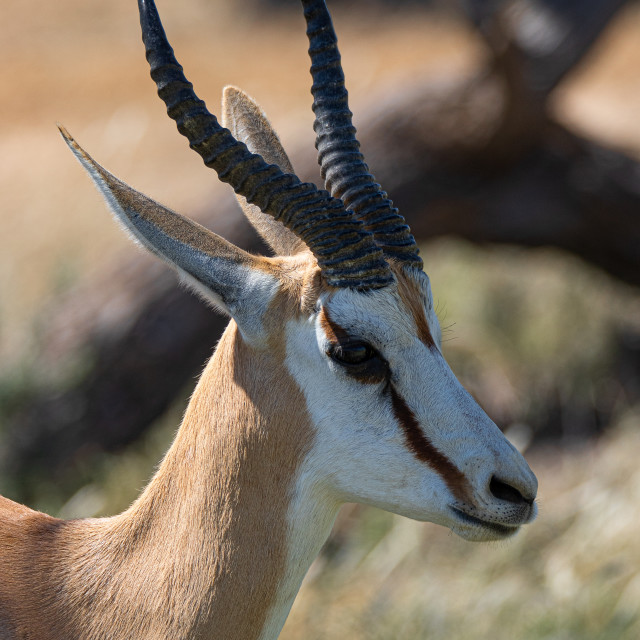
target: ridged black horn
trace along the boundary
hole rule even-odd
[[[307,27],[311,65],[313,104],[315,116],[314,128],[321,174],[332,196],[340,198],[346,207],[354,212],[368,230],[373,232],[377,243],[386,255],[421,269],[422,261],[418,254],[418,248],[406,222],[369,171],[360,149],[348,104],[348,95],[335,33],[325,0],[302,0]]]
[[[206,166],[214,169],[221,180],[230,184],[236,192],[282,223],[302,239],[313,253],[327,282],[333,286],[363,289],[384,287],[394,281],[394,277],[372,235],[344,206],[342,202],[314,185],[302,182],[294,175],[282,172],[277,166],[267,164],[260,155],[251,153],[243,143],[236,140],[228,129],[222,127],[194,92],[192,84],[187,80],[167,39],[153,0],[138,0],[143,39],[152,77],[158,88],[158,94],[166,104],[168,114],[177,124],[179,132],[188,138],[191,147],[201,155]]]

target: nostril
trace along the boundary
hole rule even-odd
[[[491,479],[489,487],[490,491],[495,498],[517,504],[533,504],[533,499],[524,497],[519,490],[493,476]]]

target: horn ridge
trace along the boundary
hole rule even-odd
[[[267,164],[261,156],[250,152],[245,144],[236,140],[229,130],[221,126],[215,116],[208,111],[204,102],[195,93],[192,85],[187,79],[168,42],[153,0],[138,0],[143,40],[151,70],[151,75],[167,108],[168,115],[176,122],[179,132],[189,140],[190,145],[202,158],[206,166],[214,169],[221,180],[231,185],[237,193],[294,231],[305,243],[315,256],[325,280],[332,286],[353,288],[361,290],[386,286],[394,282],[395,278],[373,236],[344,206],[342,202],[312,184],[301,182],[295,175],[282,172],[277,166]],[[333,237],[326,241],[324,235]]]
[[[385,254],[413,267],[422,268],[422,261],[418,254],[418,249],[404,219],[370,173],[360,148],[348,103],[348,95],[334,28],[324,0],[302,0],[307,27],[311,65],[314,125],[321,174],[332,196],[341,198],[347,208],[363,221],[366,229],[374,232],[374,238]]]

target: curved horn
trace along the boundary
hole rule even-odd
[[[192,85],[186,78],[167,39],[153,0],[138,0],[143,39],[152,77],[156,83],[159,95],[166,104],[168,114],[177,124],[179,132],[189,140],[191,148],[200,154],[206,166],[214,169],[221,180],[230,184],[236,192],[282,223],[304,241],[314,255],[327,282],[332,286],[363,289],[384,287],[394,281],[394,277],[372,235],[344,207],[343,203],[311,184],[301,182],[295,175],[282,172],[277,166],[267,164],[261,156],[252,153],[226,129],[222,127],[194,92]]]
[[[348,104],[348,95],[335,33],[325,0],[302,0],[307,29],[311,62],[313,109],[315,116],[314,128],[321,174],[327,187],[333,196],[338,198],[362,220],[366,228],[373,232],[377,243],[387,256],[421,269],[422,263],[416,243],[404,219],[370,173],[361,153]]]

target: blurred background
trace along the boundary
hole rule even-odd
[[[281,637],[378,639],[447,638],[634,639],[640,637],[640,468],[640,77],[640,4],[618,0],[404,1],[329,1],[337,29],[355,122],[369,165],[409,221],[419,241],[445,331],[445,353],[457,375],[529,460],[540,480],[540,517],[509,544],[477,546],[455,538],[446,530],[359,506],[345,506],[329,542],[307,577]],[[0,221],[0,494],[63,517],[107,515],[126,508],[144,485],[173,437],[191,390],[226,321],[177,286],[174,275],[132,245],[111,218],[98,195],[57,134],[56,122],[63,123],[97,160],[129,184],[247,248],[262,250],[231,196],[174,130],[147,74],[135,2],[70,0],[37,4],[4,0],[0,9]],[[216,112],[224,84],[236,84],[258,99],[275,125],[301,176],[317,181],[304,21],[296,0],[163,0],[159,7],[172,44],[197,91]]]

